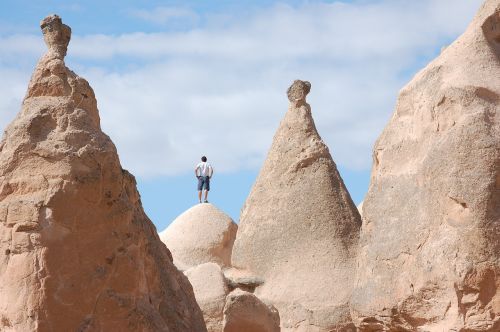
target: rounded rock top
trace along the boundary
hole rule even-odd
[[[163,231],[159,235],[161,240],[164,242],[171,252],[174,260],[174,264],[181,270],[185,270],[197,265],[209,262],[216,263],[221,266],[229,266],[231,261],[231,254],[233,245],[238,227],[230,217],[214,205],[209,203],[204,203],[193,206],[178,217]]]
[[[307,81],[297,80],[296,79],[288,89],[287,92],[287,96],[290,102],[305,101],[307,94],[310,92],[311,88],[311,83]]]
[[[51,15],[44,18],[40,23],[40,27],[42,31],[44,36],[44,40],[50,51],[52,51],[57,57],[63,58],[66,54],[68,45],[70,41],[71,37],[71,28],[68,26],[62,23],[62,19],[57,15]]]

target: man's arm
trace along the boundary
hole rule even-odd
[[[210,174],[209,178],[211,178],[213,176],[214,170],[213,172],[213,168],[210,164],[210,169],[209,170]]]
[[[194,169],[195,177],[198,177],[197,170],[198,170],[198,166]]]

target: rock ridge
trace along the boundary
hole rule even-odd
[[[376,143],[373,152],[373,164],[370,187],[363,204],[363,223],[356,284],[352,299],[352,313],[360,331],[386,330],[391,331],[500,331],[500,180],[500,0],[487,0],[483,5],[465,32],[401,90],[393,116]]]

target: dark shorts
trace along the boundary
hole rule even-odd
[[[199,176],[198,179],[198,191],[205,190],[209,191],[210,189],[210,179],[208,176],[202,177],[204,176]]]

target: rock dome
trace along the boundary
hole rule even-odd
[[[209,262],[213,262],[222,266],[226,266],[230,265],[232,249],[238,227],[228,215],[223,212],[214,205],[210,203],[202,203],[194,206],[183,213],[172,222],[164,231],[160,233],[160,238],[172,252],[174,263],[179,269],[184,270],[197,265]]]

